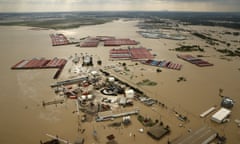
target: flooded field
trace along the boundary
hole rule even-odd
[[[79,137],[84,137],[86,143],[106,143],[106,136],[112,133],[115,134],[118,143],[166,143],[168,139],[175,139],[190,128],[196,129],[204,125],[208,125],[227,137],[227,143],[236,143],[240,141],[240,130],[234,120],[240,118],[239,91],[240,93],[240,57],[226,57],[231,60],[221,59],[221,53],[216,52],[213,47],[205,47],[207,44],[202,40],[189,34],[184,42],[188,44],[196,44],[204,47],[205,52],[187,52],[187,54],[198,55],[204,55],[203,59],[215,64],[211,67],[200,67],[184,61],[176,57],[179,52],[168,50],[178,47],[178,43],[183,43],[183,41],[163,39],[147,39],[138,34],[137,21],[127,21],[119,20],[99,25],[91,26],[85,26],[80,28],[65,30],[42,30],[38,31],[32,30],[28,27],[9,26],[0,26],[0,42],[2,51],[0,54],[1,75],[0,94],[0,111],[1,115],[0,124],[0,142],[5,144],[20,143],[18,144],[34,143],[38,143],[42,140],[47,140],[46,134],[58,135],[72,142]],[[50,59],[56,57],[68,59],[71,55],[83,53],[87,53],[93,56],[95,65],[98,59],[102,60],[102,67],[109,65],[117,65],[119,61],[109,61],[109,50],[115,47],[105,47],[101,45],[96,48],[81,48],[71,45],[52,47],[49,33],[63,33],[69,37],[73,37],[78,39],[89,36],[114,36],[118,38],[129,38],[140,42],[139,46],[143,46],[151,50],[151,53],[156,54],[155,60],[169,60],[184,65],[180,71],[167,69],[162,69],[162,72],[156,73],[156,67],[139,64],[135,65],[136,62],[128,61],[120,61],[125,62],[130,70],[129,75],[122,75],[110,69],[110,72],[131,84],[135,84],[145,79],[152,80],[158,84],[155,86],[141,86],[140,88],[149,96],[160,101],[165,103],[169,109],[173,109],[187,115],[190,119],[190,123],[187,123],[185,128],[179,128],[180,122],[174,115],[158,106],[147,107],[135,101],[135,106],[139,107],[141,114],[156,119],[160,118],[171,126],[172,133],[159,142],[152,139],[145,134],[139,133],[138,129],[144,127],[138,122],[136,117],[133,117],[133,124],[126,128],[113,128],[105,127],[109,122],[96,123],[95,121],[85,123],[81,125],[82,129],[87,129],[84,133],[80,134],[77,129],[77,115],[72,112],[76,110],[75,102],[69,99],[63,104],[55,106],[42,107],[42,101],[51,101],[59,98],[49,86],[58,80],[51,79],[56,70],[52,69],[48,70],[44,69],[38,70],[10,70],[11,66],[22,59],[28,59],[44,57]],[[230,118],[230,122],[223,124],[217,124],[211,121],[209,117],[202,119],[199,116],[200,114],[214,105],[220,106],[221,99],[219,96],[219,89],[223,89],[223,95],[231,97],[236,102],[232,110]],[[189,26],[188,29],[206,32],[213,29],[218,33],[226,30],[230,31],[232,30],[220,27],[215,28],[200,26]],[[60,76],[59,80],[64,80],[68,78],[68,70],[72,65],[70,60]],[[239,46],[239,43],[232,42],[236,37],[229,37],[222,34],[222,39],[229,40],[232,46]],[[99,140],[95,141],[92,136],[92,130],[97,130],[99,134]],[[184,77],[187,81],[177,82],[179,77]],[[130,137],[128,133],[134,133],[137,139]]]

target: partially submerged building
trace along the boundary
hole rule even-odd
[[[111,49],[110,52],[110,58],[113,59],[130,59],[131,57],[131,53],[130,55],[129,49]]]
[[[144,60],[146,61],[142,61],[142,63],[148,65],[155,66],[163,68],[173,69],[176,70],[180,70],[182,68],[182,64],[178,64],[173,62],[164,60],[160,61],[154,60]]]
[[[100,41],[95,39],[89,39],[85,41],[80,43],[80,47],[97,47]]]
[[[87,56],[83,56],[83,61],[82,66],[93,66],[93,60],[92,56],[86,55]]]
[[[159,140],[163,137],[169,133],[170,133],[170,132],[169,128],[167,128],[163,126],[157,125],[158,126],[151,127],[147,133],[148,135],[157,140]]]
[[[134,90],[130,89],[126,90],[125,89],[125,94],[126,98],[134,98],[135,93]]]
[[[62,70],[67,62],[67,60],[65,59],[61,59],[54,57],[56,58],[51,59],[39,58],[41,59],[36,58],[30,59],[32,60],[22,60],[10,68],[15,70],[22,69],[42,69],[57,68],[58,70],[55,74],[53,78],[56,79],[58,78]]]
[[[52,46],[56,46],[65,45],[69,44],[69,42],[65,35],[63,34],[50,34],[50,37],[52,41]]]
[[[222,107],[230,109],[231,108],[234,106],[234,102],[231,98],[227,97],[224,97],[221,102],[221,105]]]
[[[140,60],[145,60],[152,59],[153,57],[153,55],[144,47],[137,47],[135,48],[129,48],[125,49],[119,48],[121,49],[111,49],[110,52],[110,56],[108,56],[112,59],[123,59]]]
[[[212,115],[211,120],[215,121],[213,122],[221,123],[231,114],[231,110],[229,110],[225,108],[222,108],[214,114]]]
[[[127,38],[125,39],[109,39],[104,41],[104,46],[114,46],[129,45],[136,45],[139,43],[134,40],[132,40]]]
[[[191,55],[187,54],[178,54],[177,57],[184,60],[188,62],[196,65],[200,67],[213,66],[213,64],[208,62],[209,61],[202,60],[204,59],[197,58]]]

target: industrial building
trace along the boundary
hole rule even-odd
[[[218,123],[222,123],[224,120],[225,119],[230,115],[231,112],[232,111],[225,108],[222,108],[214,114],[212,115],[211,120],[213,120],[213,121]]]

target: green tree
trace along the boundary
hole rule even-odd
[[[156,68],[156,72],[159,72],[157,73],[162,72],[162,70],[158,68],[157,70]]]

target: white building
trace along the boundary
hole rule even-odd
[[[134,90],[130,89],[129,90],[125,90],[126,99],[127,98],[134,98]]]
[[[98,75],[98,72],[96,71],[91,71],[91,74],[94,76]]]
[[[108,77],[108,81],[110,82],[114,82],[115,80],[115,78],[113,77]]]
[[[212,115],[211,120],[212,120],[218,123],[222,123],[224,120],[225,119],[230,115],[231,112],[232,111],[225,108],[222,108],[214,114]]]
[[[121,97],[119,101],[119,104],[122,105],[126,105],[127,101],[128,100],[124,97]]]

